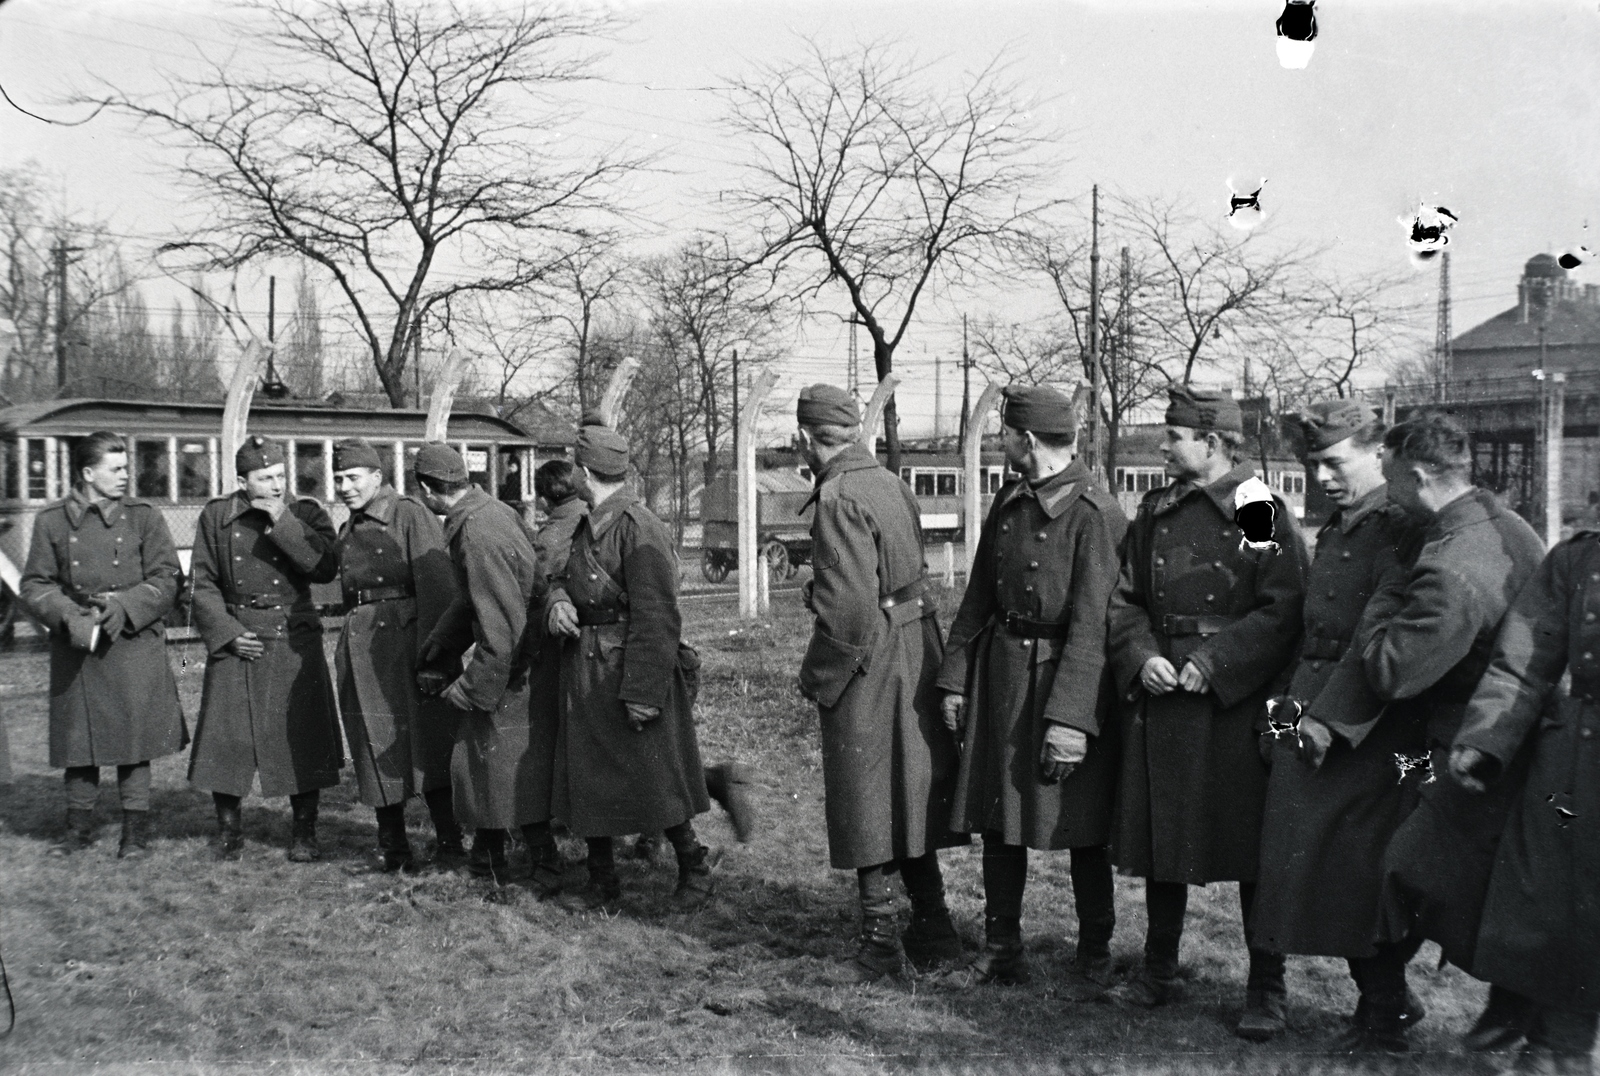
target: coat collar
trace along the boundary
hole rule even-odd
[[[546,516],[548,520],[575,518],[584,515],[587,511],[587,506],[580,496],[573,494],[552,506]]]
[[[1429,539],[1436,539],[1469,526],[1487,521],[1495,514],[1495,503],[1491,494],[1484,490],[1475,488],[1447,504],[1428,524]]]
[[[851,472],[880,466],[876,456],[860,443],[845,446],[840,452],[825,463],[815,474],[813,491],[796,515],[801,514],[817,500],[825,483],[836,476]]]
[[[1209,485],[1201,487],[1186,482],[1169,486],[1155,508],[1156,514],[1163,514],[1173,509],[1194,493],[1201,492],[1213,502],[1226,519],[1232,520],[1235,513],[1234,497],[1238,486],[1256,475],[1253,467],[1248,461],[1241,461],[1222,477]]]
[[[1085,481],[1091,477],[1086,467],[1076,457],[1067,467],[1035,488],[1025,480],[1016,482],[1011,485],[1002,505],[1025,498],[1035,499],[1046,516],[1052,520],[1059,518],[1082,493],[1086,487]]]
[[[363,508],[352,514],[352,519],[357,515],[363,515],[385,526],[389,525],[395,515],[395,507],[400,494],[392,487],[385,483]]]
[[[1347,535],[1367,517],[1387,507],[1388,503],[1386,484],[1380,483],[1375,489],[1368,492],[1347,508],[1338,509],[1332,522],[1337,522],[1342,533]]]
[[[468,487],[461,498],[447,510],[444,517],[443,530],[446,541],[452,540],[473,512],[481,508],[487,503],[492,503],[492,499],[479,487],[473,485]]]
[[[114,526],[120,518],[123,510],[124,503],[122,499],[114,500],[104,507],[87,496],[80,490],[74,488],[65,502],[65,511],[74,529],[81,526],[85,518],[91,511],[98,514],[106,527]]]
[[[627,509],[636,504],[642,503],[640,497],[631,489],[624,487],[599,505],[591,508],[585,517],[593,538],[598,540],[618,522]]]
[[[253,509],[247,493],[242,489],[234,492],[228,499],[227,508],[222,521],[223,526],[230,525],[246,512]]]

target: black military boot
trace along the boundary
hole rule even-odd
[[[1513,991],[1491,984],[1486,1007],[1464,1039],[1467,1049],[1474,1052],[1491,1052],[1509,1049],[1527,1036],[1531,1025],[1536,1017],[1538,1011],[1527,998]]]
[[[369,865],[373,870],[384,873],[391,873],[412,868],[415,862],[407,834],[403,804],[394,804],[376,809],[378,832],[378,847],[375,854],[369,858]]]
[[[1261,1042],[1270,1041],[1286,1028],[1286,1012],[1285,959],[1283,955],[1259,949],[1251,949],[1245,1008],[1235,1028],[1235,1035],[1250,1041]]]
[[[147,854],[148,834],[148,810],[124,810],[122,817],[122,829],[118,852],[118,859],[133,859],[142,858]]]
[[[564,884],[565,862],[552,834],[550,826],[548,822],[523,825],[523,838],[529,852],[530,870],[525,884],[539,899],[548,899],[560,893]]]
[[[509,878],[509,862],[506,852],[507,830],[480,828],[475,831],[472,847],[467,859],[465,870],[470,876],[493,879],[497,884],[504,884]]]
[[[1373,991],[1362,995],[1359,1017],[1337,1042],[1334,1049],[1347,1053],[1388,1054],[1406,1053],[1410,1050],[1405,1031],[1412,1022],[1406,993]]]
[[[708,794],[728,815],[738,841],[744,844],[750,840],[757,826],[757,817],[751,789],[753,776],[748,766],[739,763],[729,762],[706,767],[703,771]]]
[[[911,919],[909,928],[901,935],[902,946],[906,957],[919,972],[930,972],[959,962],[964,955],[961,939],[951,919],[946,902],[942,876],[935,853],[901,862],[901,875],[911,903]]]
[[[851,959],[831,970],[829,979],[840,985],[856,985],[872,982],[887,976],[898,975],[903,967],[896,911],[896,902],[887,871],[892,868],[892,863],[858,870],[858,888],[862,919],[858,950]]]
[[[241,797],[220,793],[212,793],[219,826],[217,841],[214,847],[214,857],[220,860],[237,860],[242,856],[243,848]]]
[[[96,840],[95,814],[93,808],[67,808],[67,830],[60,841],[51,847],[50,854],[54,856],[64,856],[90,848]]]
[[[1138,1008],[1153,1009],[1178,999],[1181,993],[1177,944],[1153,946],[1147,941],[1143,966],[1133,978],[1112,988],[1106,995],[1111,1001]]]
[[[622,888],[616,869],[611,838],[588,838],[588,881],[581,889],[563,894],[562,904],[570,910],[582,912],[599,911],[609,915],[620,912],[622,901]]]
[[[462,828],[455,817],[453,807],[453,790],[449,787],[425,791],[424,798],[435,832],[435,847],[429,866],[436,870],[449,872],[459,870],[468,862],[468,856],[464,843]]]
[[[1080,918],[1076,949],[1063,990],[1064,997],[1075,1002],[1092,1002],[1105,1000],[1107,991],[1114,985],[1114,974],[1110,951],[1110,941],[1114,928],[1114,919],[1109,923],[1090,923]]]
[[[715,888],[713,873],[721,858],[720,850],[713,851],[699,842],[690,823],[686,822],[666,830],[666,836],[673,846],[678,868],[678,881],[671,899],[672,911],[683,914],[691,914],[700,910],[710,898]]]
[[[319,811],[320,789],[290,796],[292,816],[291,842],[286,856],[290,862],[307,863],[321,860],[320,846],[316,836],[316,827]]]
[[[985,916],[985,946],[971,964],[976,983],[985,984],[1016,985],[1028,982],[1031,977],[1027,962],[1020,929],[1020,918],[1010,917]]]

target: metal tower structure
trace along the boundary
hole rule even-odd
[[[1453,372],[1450,281],[1450,253],[1446,251],[1441,254],[1439,290],[1436,324],[1436,337],[1434,350],[1436,389],[1440,391],[1453,379]]]

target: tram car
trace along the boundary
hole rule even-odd
[[[775,583],[788,579],[811,558],[810,509],[800,512],[812,490],[812,474],[795,450],[769,449],[757,453],[757,546]],[[901,453],[900,476],[916,497],[925,541],[962,541],[965,537],[965,483],[963,458],[953,446],[906,444]],[[721,583],[738,564],[736,476],[724,470],[706,490],[702,499],[702,573],[711,583]],[[1165,426],[1136,427],[1124,428],[1113,479],[1120,506],[1131,519],[1144,495],[1168,482],[1158,448]],[[1307,482],[1304,464],[1293,456],[1268,457],[1264,480],[1301,519],[1305,513]],[[986,514],[995,495],[1010,476],[997,438],[989,437],[980,456],[980,513]]]
[[[187,573],[199,515],[207,501],[236,489],[231,461],[218,458],[223,404],[102,399],[59,399],[0,408],[0,632],[11,628],[19,605],[15,599],[38,511],[70,492],[70,450],[77,440],[100,429],[120,433],[129,443],[130,495],[160,505]],[[347,437],[363,437],[378,447],[387,481],[408,492],[415,492],[411,463],[423,442],[427,413],[421,410],[344,408],[314,401],[257,400],[250,412],[249,431],[284,442],[288,456],[289,494],[321,501],[340,524],[348,514],[332,491],[332,445]],[[473,482],[507,502],[533,504],[532,472],[543,459],[565,455],[573,436],[569,429],[540,430],[531,435],[507,420],[488,414],[460,411],[450,417],[449,440],[464,454]]]

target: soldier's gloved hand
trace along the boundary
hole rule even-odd
[[[629,724],[635,732],[642,731],[645,725],[659,718],[662,712],[661,708],[633,702],[625,702]]]
[[[228,645],[235,655],[246,661],[254,661],[260,659],[265,654],[265,645],[256,633],[250,631],[246,631],[232,640]]]
[[[459,678],[445,687],[439,696],[454,708],[464,711],[472,711],[474,707],[467,695]]]
[[[1088,737],[1082,730],[1049,722],[1046,729],[1041,755],[1041,778],[1045,784],[1054,784],[1068,777],[1087,755]]]
[[[1488,790],[1488,786],[1498,775],[1500,764],[1497,760],[1475,748],[1462,745],[1453,745],[1450,750],[1448,768],[1453,778],[1462,786],[1473,793],[1482,794]]]
[[[118,599],[112,595],[96,596],[92,601],[99,610],[97,618],[101,625],[104,636],[109,640],[114,640],[120,637],[127,624],[126,610]]]
[[[1184,691],[1199,694],[1204,694],[1210,690],[1208,677],[1194,662],[1190,661],[1185,664],[1178,678],[1178,684]]]
[[[952,692],[944,695],[941,705],[941,710],[944,723],[948,730],[960,740],[964,732],[966,700],[963,695]]]
[[[815,614],[816,610],[813,601],[815,579],[807,579],[802,585],[802,598],[805,608]]]
[[[418,660],[419,665],[431,665],[445,654],[444,645],[430,636],[421,647]]]
[[[87,651],[91,649],[93,630],[99,621],[93,613],[81,612],[69,615],[64,619],[71,646],[77,649]]]
[[[1178,686],[1178,675],[1170,660],[1161,656],[1154,656],[1146,661],[1140,672],[1140,683],[1150,695],[1163,695],[1172,691]]]
[[[1314,770],[1320,768],[1333,741],[1334,736],[1330,728],[1322,722],[1310,716],[1301,716],[1297,726],[1297,750],[1300,758]]]
[[[570,601],[559,601],[552,606],[547,617],[547,630],[551,635],[577,638],[581,634],[575,606]]]
[[[433,696],[441,694],[450,683],[450,677],[441,671],[430,669],[420,669],[416,675],[416,681],[418,688],[424,695]]]

